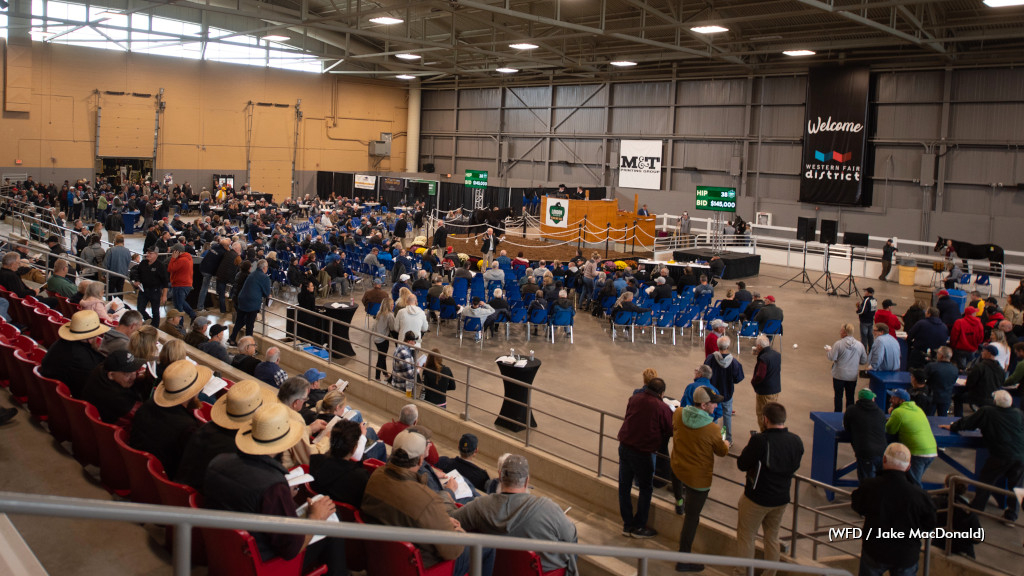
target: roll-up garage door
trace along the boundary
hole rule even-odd
[[[157,107],[156,98],[131,95],[119,95],[103,94],[100,99],[100,106],[97,112],[97,153],[97,157],[153,158],[155,154],[154,149]]]
[[[273,194],[275,201],[291,197],[292,183],[292,163],[293,157],[295,112],[293,108],[255,106],[253,112],[250,154],[250,184],[253,191]]]

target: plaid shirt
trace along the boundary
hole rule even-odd
[[[416,382],[417,369],[413,347],[402,344],[398,345],[393,358],[393,376],[395,381],[402,383],[410,381]]]
[[[278,364],[273,362],[264,361],[257,365],[254,371],[254,377],[267,383],[279,389],[283,383],[288,379],[288,375]]]

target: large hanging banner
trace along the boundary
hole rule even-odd
[[[618,187],[649,189],[661,189],[662,148],[664,144],[659,140],[622,140],[620,144],[620,157]]]
[[[810,70],[807,85],[803,138],[802,171],[799,200],[811,203],[854,206],[870,206],[872,202],[872,189],[869,170],[870,166],[867,144],[870,82],[870,74],[868,68],[819,68]]]

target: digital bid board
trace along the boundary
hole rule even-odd
[[[488,172],[479,170],[466,170],[465,175],[465,186],[472,188],[486,188],[488,184]]]
[[[736,189],[731,187],[719,187],[697,186],[696,191],[696,209],[701,210],[728,212],[736,212]]]

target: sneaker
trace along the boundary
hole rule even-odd
[[[0,409],[0,425],[6,424],[14,418],[18,412],[18,408],[13,408]]]
[[[676,501],[675,506],[675,513],[678,515],[683,515],[684,513],[684,499],[680,499]]]
[[[622,529],[622,536],[629,537],[633,536],[632,535],[633,530],[631,527],[627,526],[624,525]]]
[[[703,564],[685,563],[680,562],[676,564],[675,571],[678,572],[702,572],[705,568]]]
[[[631,533],[631,537],[637,539],[649,539],[657,536],[658,532],[651,528],[643,527],[634,529]]]

